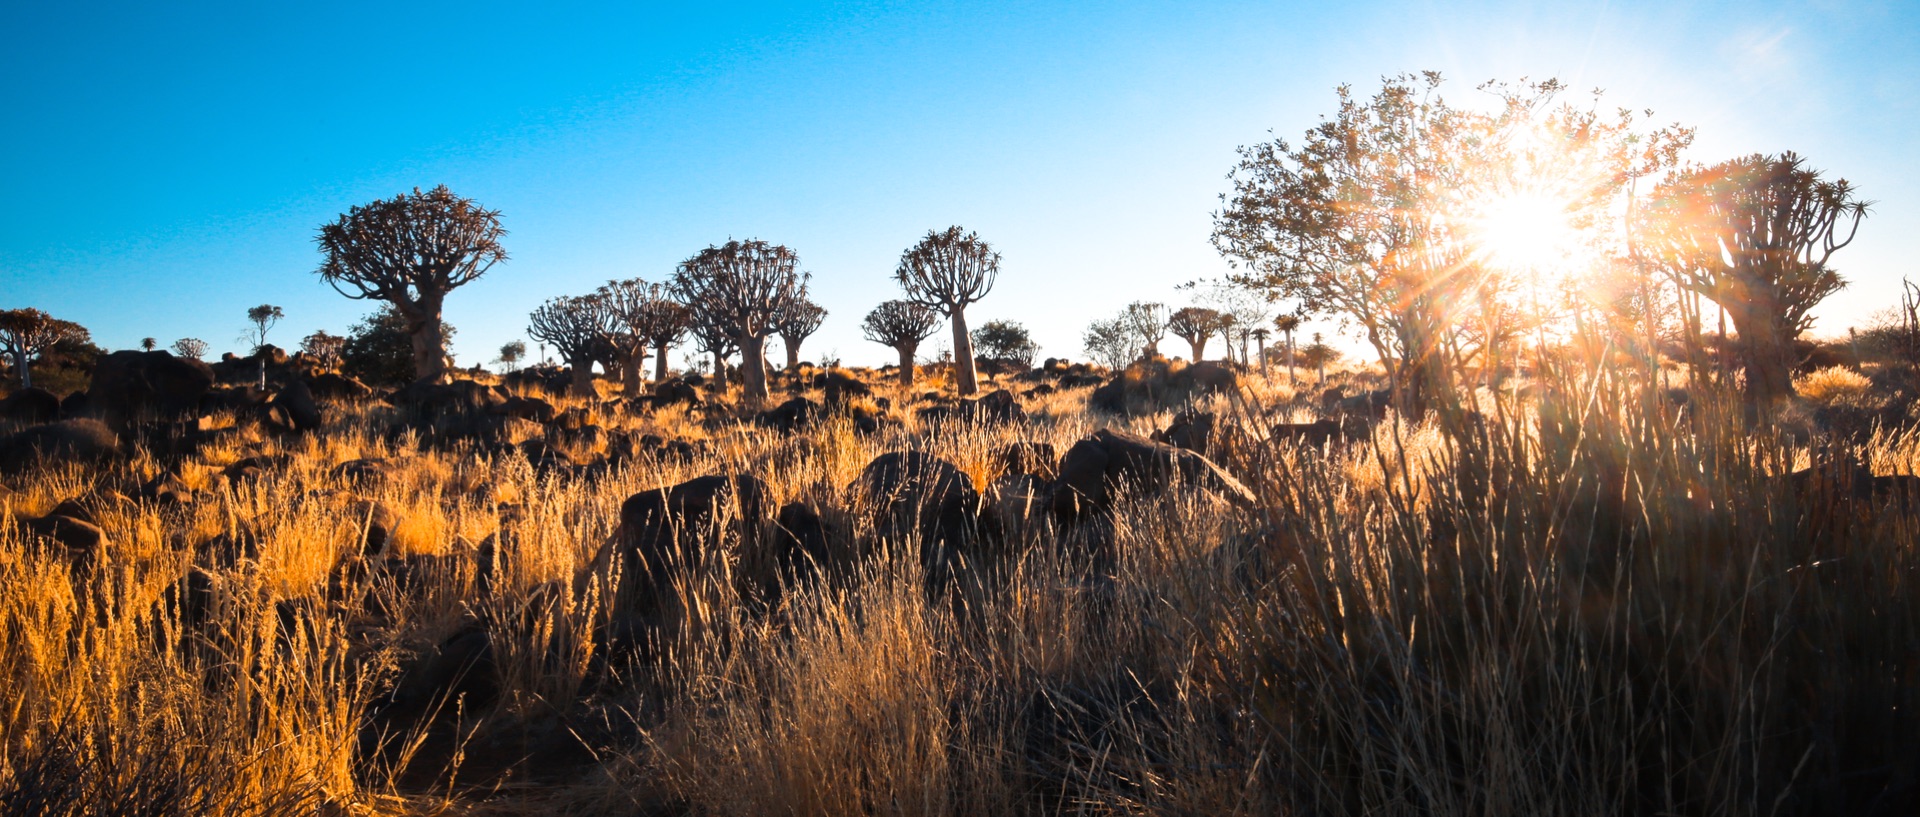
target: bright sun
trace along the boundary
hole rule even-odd
[[[1474,220],[1476,239],[1486,257],[1499,266],[1514,270],[1526,270],[1540,274],[1563,263],[1576,243],[1575,231],[1570,223],[1567,203],[1554,196],[1538,191],[1520,191],[1488,201]]]

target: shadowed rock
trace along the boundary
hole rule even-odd
[[[330,372],[317,375],[309,379],[306,384],[314,399],[324,403],[348,402],[366,400],[372,398],[372,390],[367,386],[356,379]]]
[[[1116,491],[1125,490],[1149,493],[1161,492],[1179,483],[1202,488],[1234,504],[1249,506],[1256,502],[1251,490],[1211,461],[1198,453],[1104,428],[1076,444],[1063,456],[1052,492],[1052,509],[1062,516],[1073,517],[1085,512],[1110,510]]]
[[[214,374],[207,364],[193,359],[176,357],[164,351],[119,351],[100,358],[92,372],[88,393],[89,410],[112,422],[121,423],[136,419],[162,419],[197,413],[202,398],[214,386]]]
[[[0,439],[0,472],[17,472],[40,462],[98,463],[120,453],[120,441],[117,435],[101,421],[90,419],[74,419],[32,427]]]
[[[40,424],[52,422],[58,419],[61,409],[61,401],[50,392],[34,387],[18,390],[0,400],[0,419],[25,424]]]
[[[816,422],[821,414],[820,407],[804,397],[795,397],[783,403],[776,408],[761,412],[755,418],[756,424],[778,430],[783,433],[791,434]]]
[[[883,454],[871,462],[856,481],[853,493],[879,530],[912,535],[920,540],[922,563],[935,583],[948,574],[957,556],[972,539],[984,504],[970,477],[952,463],[925,452],[905,451]]]

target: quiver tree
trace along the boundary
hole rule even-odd
[[[528,332],[530,336],[553,346],[572,368],[572,390],[577,397],[596,397],[592,381],[592,366],[597,351],[616,327],[603,299],[595,294],[577,297],[563,296],[549,300],[530,314]]]
[[[1775,156],[1754,154],[1707,167],[1690,167],[1675,174],[1660,187],[1647,207],[1649,255],[1680,285],[1721,305],[1737,331],[1736,347],[1745,364],[1747,401],[1756,408],[1792,395],[1793,341],[1811,325],[1810,309],[1846,284],[1828,264],[1831,255],[1851,242],[1871,203],[1857,199],[1847,180],[1825,181],[1797,155],[1790,152]]]
[[[1223,329],[1222,315],[1215,310],[1204,307],[1189,306],[1174,311],[1168,319],[1168,331],[1189,343],[1193,362],[1202,361],[1205,348],[1210,337]]]
[[[900,360],[899,383],[904,386],[913,386],[916,370],[915,357],[919,344],[935,332],[941,315],[933,308],[907,300],[890,300],[880,304],[867,314],[862,323],[863,335],[870,341],[891,347],[898,353]]]
[[[775,321],[804,291],[806,276],[797,271],[797,257],[789,248],[751,239],[712,246],[681,263],[669,285],[678,300],[692,310],[694,324],[730,337],[741,356],[743,399],[749,404],[761,403],[768,395],[764,351],[765,339],[776,330]]]
[[[502,345],[499,351],[498,361],[511,371],[518,368],[517,364],[525,357],[527,349],[524,341],[515,340]]]
[[[1280,315],[1275,318],[1273,322],[1275,328],[1283,334],[1286,347],[1288,374],[1290,379],[1295,378],[1295,344],[1294,337],[1302,322],[1301,318],[1296,315]]]
[[[201,339],[188,337],[176,340],[172,345],[172,349],[176,355],[197,360],[201,359],[207,352],[208,344]]]
[[[960,395],[970,395],[979,391],[973,349],[964,313],[966,307],[989,294],[997,277],[1000,256],[975,233],[964,233],[956,225],[942,232],[931,232],[917,244],[903,253],[895,274],[909,300],[938,310],[949,319],[953,338],[953,351]]]
[[[317,273],[343,295],[351,298],[387,301],[407,321],[416,377],[436,381],[444,378],[446,367],[446,337],[441,333],[443,300],[450,291],[476,279],[507,256],[499,241],[506,231],[500,226],[498,213],[452,193],[443,185],[423,194],[420,190],[351,209],[336,222],[322,227],[317,240],[325,260]]]
[[[339,366],[341,355],[347,341],[344,337],[333,335],[323,330],[318,330],[302,339],[301,344],[301,352],[320,369],[333,370]]]
[[[1167,308],[1163,303],[1135,302],[1126,307],[1121,317],[1141,344],[1140,356],[1150,358],[1159,356],[1158,343],[1167,335],[1169,318]]]
[[[0,352],[10,357],[18,373],[22,389],[32,387],[30,362],[52,347],[63,342],[88,340],[89,332],[76,323],[55,318],[37,309],[25,308],[0,311]]]
[[[256,356],[258,363],[258,385],[263,389],[266,385],[266,339],[269,331],[285,316],[281,307],[269,304],[263,304],[247,310],[247,319],[254,327],[248,331],[247,338],[252,344],[252,353]]]
[[[776,316],[775,329],[785,349],[787,371],[796,371],[799,364],[799,350],[803,341],[819,329],[828,313],[826,309],[808,299],[806,290],[803,286],[801,292]]]
[[[640,311],[640,320],[635,329],[655,351],[655,381],[665,381],[668,370],[668,349],[684,341],[692,319],[691,311],[682,304],[674,300],[671,292],[664,284],[649,285],[649,295]]]
[[[650,302],[657,295],[655,287],[640,279],[636,278],[623,281],[610,281],[596,292],[604,301],[617,330],[607,340],[619,365],[625,396],[636,397],[642,394],[643,371],[648,343],[646,332]]]
[[[733,336],[718,325],[693,321],[689,325],[697,351],[711,356],[713,365],[713,376],[716,388],[726,390],[728,383],[726,359],[737,353],[739,348]]]

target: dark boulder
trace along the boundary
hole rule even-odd
[[[740,562],[741,551],[758,547],[773,511],[771,489],[761,480],[745,474],[732,476],[711,475],[631,495],[621,506],[619,528],[594,558],[591,572],[602,579],[618,574],[619,584],[612,589],[612,603],[617,615],[638,619],[653,627],[676,627],[689,611],[684,593],[689,577],[698,576],[724,562]],[[757,555],[746,560],[759,563]]]
[[[790,434],[803,429],[817,421],[821,415],[821,407],[804,397],[794,397],[775,408],[761,412],[755,418],[756,424]]]
[[[162,419],[197,413],[202,398],[214,386],[214,374],[207,364],[194,359],[176,357],[165,351],[119,351],[100,357],[92,373],[87,398],[93,412],[112,421],[123,422],[139,419]]]
[[[324,403],[349,402],[366,400],[372,398],[372,390],[359,380],[339,374],[329,372],[316,375],[305,382],[314,400]]]
[[[517,417],[541,424],[553,423],[559,413],[555,406],[546,400],[535,397],[510,396],[494,410],[499,414],[506,416]]]
[[[1203,488],[1236,505],[1251,506],[1256,499],[1249,489],[1202,454],[1107,429],[1103,429],[1075,444],[1062,459],[1052,491],[1052,509],[1061,516],[1072,517],[1088,511],[1110,510],[1116,491],[1129,490],[1142,493],[1157,493],[1180,483]]]
[[[669,380],[657,384],[654,388],[652,406],[657,409],[676,405],[697,406],[702,402],[696,386],[682,380]]]
[[[1341,422],[1331,419],[1323,419],[1310,423],[1280,423],[1269,426],[1269,440],[1275,443],[1288,442],[1316,448],[1324,447],[1331,443],[1348,441],[1349,437],[1348,431]]]
[[[323,422],[323,417],[317,404],[305,383],[294,378],[284,387],[272,395],[267,404],[268,410],[265,420],[268,425],[282,431],[297,433],[311,432],[320,428]]]
[[[1204,455],[1210,455],[1217,419],[1214,413],[1208,412],[1181,412],[1167,429],[1155,433],[1151,439]]]
[[[988,394],[976,400],[964,401],[955,413],[960,417],[974,423],[1002,423],[1025,422],[1028,416],[1010,391],[1000,390]]]
[[[838,370],[834,370],[820,375],[816,379],[816,386],[824,390],[826,404],[830,406],[844,404],[856,398],[871,398],[873,394],[872,388],[866,383]]]
[[[858,477],[853,492],[861,506],[870,516],[876,529],[915,536],[921,543],[923,564],[936,579],[947,573],[957,555],[973,537],[984,504],[970,477],[955,464],[921,451],[890,452],[875,458]]]
[[[1055,463],[1058,457],[1051,443],[1025,441],[1009,443],[998,455],[998,464],[1003,474],[1017,475],[1022,474],[1035,476],[1043,480],[1053,480]]]
[[[16,472],[27,468],[38,462],[70,461],[84,463],[97,463],[120,453],[120,438],[101,421],[90,419],[71,419],[32,427],[0,439],[0,472]]]
[[[54,422],[58,419],[61,411],[61,400],[46,390],[35,387],[18,390],[0,400],[0,419],[30,425]]]

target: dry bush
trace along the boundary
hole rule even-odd
[[[1804,398],[1821,403],[1829,403],[1858,400],[1866,395],[1871,386],[1870,380],[1858,372],[1843,366],[1835,366],[1814,371],[1795,379],[1794,387]]]

